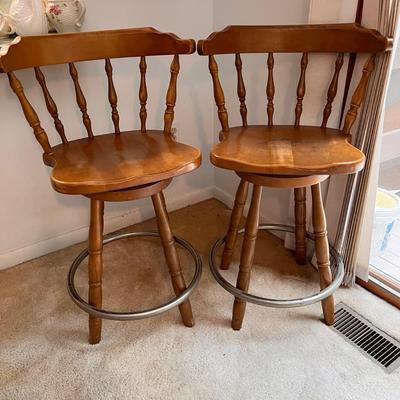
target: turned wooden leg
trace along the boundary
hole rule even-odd
[[[296,248],[295,255],[297,264],[302,265],[306,264],[306,254],[307,250],[306,245],[306,187],[300,188],[294,188],[295,210],[295,234]]]
[[[222,256],[220,268],[225,270],[229,268],[233,252],[236,244],[237,234],[242,216],[248,193],[248,182],[242,179],[238,187],[235,199],[234,206],[232,210],[229,228]]]
[[[161,190],[160,194],[163,208],[165,209],[167,216],[169,222],[169,216],[168,211],[166,205],[165,197],[163,192]]]
[[[170,272],[173,288],[176,295],[181,294],[186,289],[186,285],[184,279],[181,269],[179,260],[175,245],[175,241],[170,228],[168,215],[166,210],[162,192],[160,192],[152,196],[152,200],[156,216],[159,231],[164,251],[167,264]],[[179,308],[184,325],[190,327],[194,326],[194,321],[190,301],[188,300],[179,305]]]
[[[320,279],[320,286],[322,290],[332,282],[332,277],[330,268],[329,253],[329,245],[326,227],[326,219],[322,200],[320,184],[316,184],[311,187],[312,193],[312,216],[315,240],[315,249]],[[322,301],[322,307],[326,324],[331,325],[334,323],[334,300],[332,295]]]
[[[89,242],[88,251],[89,249],[89,261],[88,265],[89,277],[89,304],[98,308],[101,308],[102,304],[102,261],[103,239],[103,225],[104,201],[91,199],[90,208],[91,208],[90,215]],[[101,334],[102,322],[101,318],[89,316],[89,343],[94,344],[99,343],[101,339]]]
[[[254,185],[250,207],[246,222],[245,231],[242,248],[239,268],[239,272],[237,280],[237,288],[247,292],[249,288],[250,274],[254,259],[254,254],[257,235],[258,231],[260,207],[262,190],[261,186]],[[246,307],[246,302],[238,298],[235,298],[233,309],[232,324],[232,328],[235,330],[240,330],[242,325]]]

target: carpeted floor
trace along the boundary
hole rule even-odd
[[[23,264],[0,273],[0,399],[94,399],[220,399],[377,400],[400,400],[400,369],[388,375],[320,321],[321,310],[319,304],[303,308],[283,310],[249,305],[242,330],[235,333],[230,327],[232,297],[214,282],[208,269],[207,255],[213,241],[226,230],[230,211],[221,203],[213,199],[171,213],[171,223],[176,234],[188,239],[203,256],[204,273],[199,287],[191,298],[196,322],[195,328],[186,328],[181,324],[177,308],[156,318],[132,322],[104,321],[102,342],[95,346],[87,345],[87,317],[68,297],[65,285],[66,274],[72,260],[85,245],[77,245]],[[156,239],[132,239],[111,243],[105,248],[104,306],[110,308],[136,309],[146,307],[167,299],[172,293],[160,246]],[[289,251],[282,249],[280,239],[263,232],[259,237],[251,287],[253,292],[271,297],[289,297],[309,293],[318,288],[316,272],[310,267],[297,267]],[[352,289],[339,289],[335,302],[343,301],[393,336],[400,338],[400,311],[359,287]],[[78,274],[79,286],[85,296],[86,271],[84,267]],[[182,250],[181,256],[188,278],[191,270],[191,262]],[[131,229],[155,229],[155,220],[150,220]],[[234,281],[237,265],[226,274]]]

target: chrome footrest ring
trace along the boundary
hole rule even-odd
[[[236,297],[244,301],[267,307],[284,308],[300,307],[312,304],[320,301],[330,296],[339,287],[343,280],[344,274],[344,267],[342,259],[340,255],[333,246],[329,245],[330,253],[331,268],[334,278],[331,284],[319,292],[303,298],[287,299],[274,299],[261,297],[247,293],[235,287],[222,276],[215,262],[216,254],[219,249],[225,242],[226,236],[215,242],[209,255],[209,263],[210,269],[215,279],[223,288]],[[259,230],[276,231],[295,233],[295,228],[291,226],[272,224],[259,225]],[[308,232],[306,233],[307,238],[314,241],[314,235]],[[243,234],[245,229],[240,229],[237,234]]]
[[[176,242],[190,253],[195,263],[195,269],[193,278],[185,290],[180,295],[157,307],[152,308],[140,311],[123,312],[111,311],[97,308],[84,301],[75,288],[75,275],[78,268],[82,262],[89,254],[88,249],[83,250],[76,258],[73,262],[68,273],[67,286],[68,292],[75,304],[90,315],[104,319],[119,320],[137,320],[152,317],[172,309],[184,302],[199,283],[202,271],[202,262],[199,255],[190,243],[182,238],[174,236]],[[105,245],[116,240],[132,237],[159,237],[159,232],[136,232],[114,235],[103,240],[103,244]]]

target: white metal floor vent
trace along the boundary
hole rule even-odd
[[[373,325],[345,304],[339,303],[335,308],[335,322],[332,328],[346,340],[361,351],[362,353],[384,369],[388,373],[393,372],[396,368],[400,366],[400,342],[391,337]]]

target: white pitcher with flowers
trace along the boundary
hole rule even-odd
[[[86,11],[84,0],[47,0],[46,12],[50,25],[58,32],[72,32],[79,31],[81,27]]]

